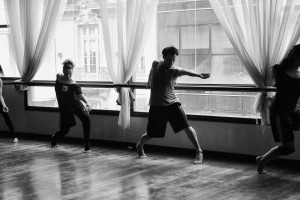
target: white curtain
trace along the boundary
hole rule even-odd
[[[299,0],[210,0],[210,3],[218,19],[230,40],[235,50],[257,87],[265,88],[272,85],[273,79],[271,72],[271,67],[282,60],[292,46],[296,44],[299,39],[300,33],[300,17]],[[268,122],[268,113],[269,101],[266,100],[266,93],[260,93],[257,98],[254,107],[261,115],[263,123]]]
[[[156,13],[158,0],[101,0],[101,12],[105,50],[109,75],[115,84],[126,84],[135,72],[140,61],[142,55],[154,21],[156,18]],[[121,91],[121,111],[120,111],[118,124],[124,129],[128,128],[130,124],[130,107],[129,88],[122,88]]]
[[[4,0],[5,5],[7,8],[7,15],[10,33],[11,43],[16,63],[23,82],[30,82],[38,70],[48,48],[49,44],[53,39],[57,23],[61,20],[67,1],[68,0]]]

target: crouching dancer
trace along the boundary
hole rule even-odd
[[[81,120],[83,128],[84,136],[84,144],[85,152],[91,152],[89,139],[90,135],[90,121],[89,112],[91,109],[90,105],[87,102],[83,94],[82,93],[81,88],[72,78],[74,63],[68,59],[63,62],[63,74],[57,74],[57,80],[56,78],[55,88],[57,99],[59,107],[60,117],[60,130],[53,135],[51,142],[51,147],[57,147],[57,138],[65,136],[70,130],[70,128],[76,125],[74,114]]]

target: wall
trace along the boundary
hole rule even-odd
[[[252,155],[258,155],[263,153],[275,145],[272,136],[271,131],[269,126],[264,127],[257,125],[199,121],[189,121],[197,133],[201,147],[205,150]],[[4,97],[14,123],[17,132],[34,133],[36,134],[51,135],[58,130],[59,124],[59,114],[55,112],[25,111],[24,98],[24,94],[19,94],[9,85],[4,85],[3,92]],[[97,139],[114,141],[137,142],[142,134],[144,134],[147,126],[147,118],[143,117],[131,117],[131,126],[129,130],[123,131],[117,126],[118,116],[95,115],[91,115],[91,139]],[[162,139],[153,139],[149,144],[164,146],[187,148],[194,148],[184,133],[173,134],[172,129],[168,125],[166,133],[166,137]],[[68,136],[81,138],[83,135],[80,123],[77,118],[77,126],[72,128]],[[295,153],[286,158],[300,161],[300,151],[296,151]],[[3,120],[0,120],[0,130],[4,132],[8,130]],[[296,133],[296,149],[300,144],[300,140]],[[18,137],[22,138],[22,134]]]

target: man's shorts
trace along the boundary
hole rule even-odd
[[[157,138],[161,138],[165,136],[165,133],[167,122],[169,122],[174,132],[176,133],[190,126],[188,122],[187,116],[182,108],[180,103],[174,103],[174,104],[167,106],[150,106],[148,122],[147,129],[147,135],[150,137]]]

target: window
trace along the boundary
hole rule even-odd
[[[114,89],[106,88],[88,88],[82,87],[82,91],[85,96],[91,104],[93,109],[98,110],[118,110],[121,108],[116,104],[116,100],[118,96]],[[27,97],[27,101],[30,101],[29,106],[40,107],[58,107],[58,105],[55,92],[54,87],[43,87],[36,86],[28,88],[30,92],[29,92]]]
[[[94,3],[94,1],[78,1],[73,0],[69,1],[65,10],[63,18],[58,27],[56,33],[55,38],[51,46],[48,54],[40,69],[34,78],[36,80],[55,80],[57,73],[62,73],[62,62],[66,59],[70,59],[74,61],[75,65],[73,77],[77,82],[82,81],[111,81],[107,69],[101,23],[100,12],[100,3]],[[121,108],[116,104],[117,94],[114,88],[87,88],[83,87],[82,90],[87,99],[92,105],[92,109],[111,110],[118,110]],[[57,102],[55,92],[53,87],[30,87],[28,98],[28,102],[29,106],[48,107],[57,107]]]
[[[80,54],[79,58],[83,59],[82,60],[81,62],[83,67],[84,65],[84,73],[87,73],[94,74],[97,72],[96,69],[99,68],[99,42],[98,25],[86,25],[82,26],[79,26],[80,32],[79,38],[80,42]]]
[[[220,85],[254,85],[252,81],[233,48],[210,5],[209,0],[159,0],[156,23],[149,34],[149,39],[137,70],[131,81],[138,83],[146,83],[153,60],[162,60],[161,52],[164,47],[172,45],[178,48],[180,53],[176,60],[175,65],[198,72],[211,73],[211,77],[205,80],[192,77],[180,77],[177,82],[186,85],[205,84]],[[54,40],[46,57],[40,69],[34,78],[36,80],[55,80],[56,74],[62,72],[62,61],[69,58],[75,62],[74,77],[76,81],[111,81],[107,68],[101,22],[100,2],[89,0],[83,1],[69,0],[62,20],[58,26]],[[254,118],[258,118],[258,115],[252,108],[257,92],[228,92],[206,91],[178,90],[177,93],[186,112],[192,115],[201,115]],[[113,88],[82,88],[85,95],[92,104],[94,109],[115,110],[119,109],[116,103],[117,94]],[[53,87],[30,87],[28,101],[29,106],[53,107],[57,106],[55,93]],[[148,104],[150,94],[150,90],[135,89],[136,99],[133,108],[135,112],[147,112],[149,108]]]

